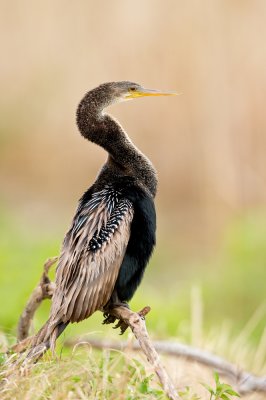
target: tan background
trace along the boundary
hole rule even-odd
[[[159,234],[164,241],[180,243],[182,248],[211,249],[231,220],[243,214],[265,213],[266,187],[266,120],[265,116],[266,84],[266,2],[257,0],[206,0],[174,1],[146,0],[84,1],[72,2],[48,0],[44,2],[32,1],[1,1],[1,41],[0,84],[1,88],[0,157],[1,204],[16,215],[21,224],[38,222],[42,229],[52,229],[53,224],[67,228],[78,198],[91,183],[106,156],[102,150],[86,142],[79,136],[75,123],[75,109],[84,92],[104,81],[121,80],[132,80],[151,88],[184,92],[180,97],[137,100],[113,107],[112,112],[120,121],[138,146],[151,158],[159,172],[160,188],[157,199],[159,218]]]

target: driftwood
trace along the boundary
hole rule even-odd
[[[257,377],[248,372],[242,370],[238,367],[221,358],[206,351],[182,344],[160,341],[152,343],[147,332],[145,321],[145,317],[150,310],[150,307],[145,307],[138,313],[134,312],[127,308],[123,307],[117,307],[109,311],[109,315],[104,321],[104,323],[112,323],[118,320],[116,327],[121,329],[121,335],[129,326],[138,342],[129,344],[125,341],[118,343],[113,341],[85,339],[88,345],[98,348],[126,349],[127,347],[133,350],[142,350],[158,377],[168,398],[172,400],[179,398],[177,392],[166,371],[160,361],[157,351],[165,353],[172,356],[183,357],[188,360],[195,361],[215,369],[217,371],[229,377],[237,387],[238,391],[242,394],[255,391],[266,392],[266,377]],[[11,349],[19,354],[29,347],[32,337],[28,337],[34,314],[41,303],[44,299],[51,298],[55,287],[55,284],[49,280],[48,273],[51,266],[57,261],[57,256],[46,261],[41,279],[38,285],[34,290],[20,318],[18,326],[18,343]],[[67,340],[66,345],[75,345],[82,340]]]

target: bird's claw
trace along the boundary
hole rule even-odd
[[[120,328],[120,335],[121,335],[127,330],[128,326],[123,320],[118,320],[118,321],[114,327],[113,328],[113,329],[117,329]],[[111,324],[116,322],[117,318],[109,314],[105,313],[104,314],[104,319],[102,323],[103,324]]]
[[[123,320],[119,320],[115,326],[114,325],[113,329],[117,329],[120,328],[120,335],[123,335],[127,329],[128,327],[128,326]]]
[[[111,324],[115,322],[117,318],[111,315],[106,312],[102,315],[104,315],[104,319],[102,323],[103,324]]]

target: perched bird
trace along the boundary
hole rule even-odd
[[[152,253],[155,243],[156,217],[154,202],[157,186],[157,178],[155,169],[149,159],[137,149],[119,123],[104,111],[107,107],[114,103],[145,96],[153,96],[170,95],[174,93],[146,89],[135,83],[124,81],[105,83],[85,94],[77,109],[77,123],[80,133],[88,140],[100,146],[108,152],[108,157],[94,183],[81,198],[71,226],[64,239],[56,273],[56,287],[53,297],[49,319],[33,339],[32,348],[53,349],[57,338],[69,323],[78,322],[87,318],[97,310],[103,311],[107,314],[111,307],[127,303],[132,297],[141,281],[146,266]]]

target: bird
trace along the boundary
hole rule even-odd
[[[120,124],[106,110],[111,104],[147,96],[159,96],[174,95],[175,93],[143,88],[140,84],[126,81],[104,83],[86,93],[78,105],[76,116],[77,127],[84,138],[93,143],[100,146],[107,152],[108,156],[95,181],[79,200],[78,206],[70,227],[64,238],[56,271],[55,288],[48,320],[31,341],[31,354],[49,349],[54,350],[56,340],[69,323],[79,322],[89,317],[97,310],[103,311],[108,317],[108,310],[119,305],[127,307],[142,279],[146,267],[154,249],[156,241],[156,214],[154,200],[157,189],[157,173],[151,161],[136,147]]]

